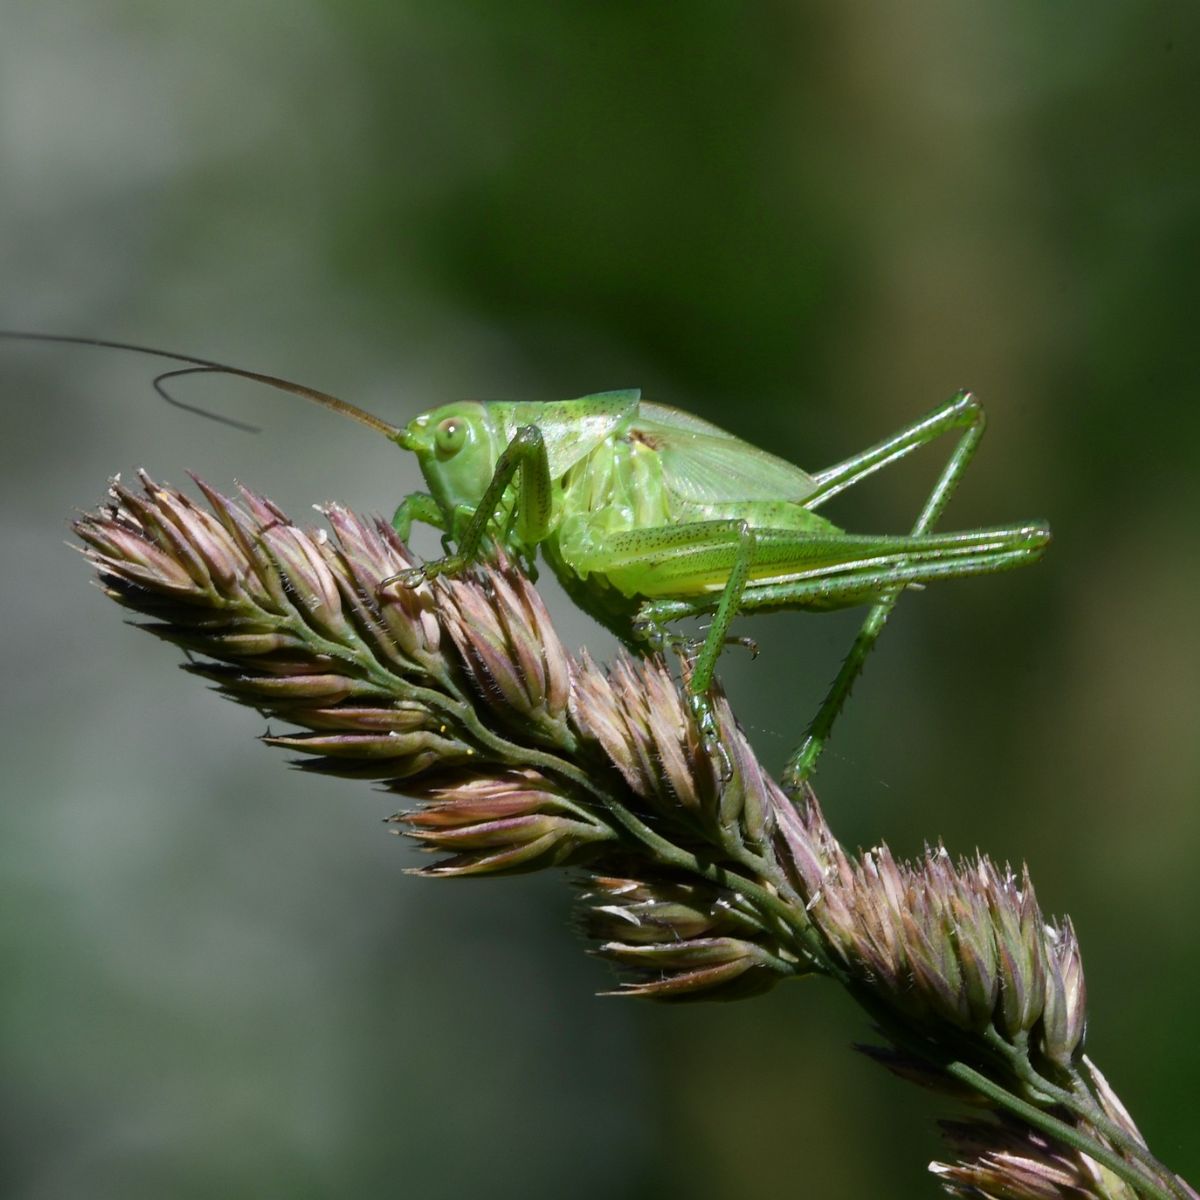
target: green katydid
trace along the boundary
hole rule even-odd
[[[871,606],[849,654],[785,772],[785,784],[796,789],[810,776],[840,711],[900,592],[910,584],[1002,571],[1038,559],[1051,538],[1044,521],[942,534],[931,532],[977,448],[985,426],[984,412],[971,392],[962,392],[891,437],[832,467],[811,474],[681,410],[641,400],[639,391],[608,392],[560,402],[463,402],[432,409],[399,428],[331,395],[275,377],[189,356],[116,342],[45,335],[0,334],[140,351],[192,365],[155,381],[198,370],[243,376],[297,394],[366,424],[416,454],[429,491],[405,498],[393,522],[405,539],[414,520],[437,527],[450,554],[396,578],[400,586],[467,567],[493,544],[531,566],[539,550],[574,602],[634,649],[660,647],[671,622],[690,616],[713,614],[688,676],[689,702],[707,746],[721,758],[710,699],[714,671],[736,613],[783,609],[828,610],[866,603]],[[907,536],[848,534],[816,512],[820,506],[869,475],[952,430],[959,440]]]

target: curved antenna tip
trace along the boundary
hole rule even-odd
[[[275,376],[225,364],[216,361],[127,342],[81,336],[0,329],[0,338],[87,346],[128,351],[190,364],[195,372],[222,373],[244,378],[302,397],[367,426],[394,441],[405,431],[352,404],[328,393]],[[232,426],[258,432],[258,428],[204,410],[176,400],[158,386],[164,379],[193,372],[182,370],[160,375],[155,382],[155,389],[162,397],[175,406]]]
[[[219,414],[181,400],[171,394],[164,385],[167,380],[194,374],[214,373],[215,368],[207,367],[187,367],[160,373],[152,381],[152,387],[161,398],[174,407],[244,432],[258,434],[263,431],[259,426]]]

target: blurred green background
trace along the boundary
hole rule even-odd
[[[903,600],[821,768],[818,790],[842,838],[915,854],[927,839],[1030,864],[1044,908],[1076,918],[1092,993],[1090,1047],[1161,1156],[1196,1181],[1200,1168],[1196,1091],[1200,821],[1197,284],[1200,254],[1200,8],[1195,3],[966,5],[934,0],[868,4],[368,3],[363,0],[0,0],[0,324],[146,341],[288,375],[399,421],[432,404],[467,397],[551,399],[635,384],[814,469],[861,449],[968,384],[989,406],[991,430],[946,525],[1050,517],[1058,540],[1039,567],[1003,577],[938,586]],[[181,394],[265,426],[255,438],[167,409],[151,393],[152,363],[100,351],[3,345],[4,803],[0,813],[0,1193],[15,1197],[625,1196],[929,1196],[941,1102],[916,1093],[847,1049],[870,1030],[831,984],[792,985],[739,1005],[666,1009],[594,998],[612,980],[568,930],[569,890],[555,877],[447,885],[403,876],[416,857],[377,823],[395,805],[362,786],[299,777],[254,740],[264,723],[177,673],[173,652],[123,624],[63,543],[70,511],[97,502],[109,474],[142,466],[175,483],[193,468],[221,487],[243,478],[299,516],[327,498],[386,513],[417,482],[412,463],[362,429],[282,396],[221,379],[184,381]],[[764,757],[778,768],[853,636],[857,615],[763,617],[747,624],[765,653],[722,660],[725,680]],[[859,531],[906,529],[948,445],[878,476],[830,513]],[[612,645],[559,598],[554,609],[571,644]]]

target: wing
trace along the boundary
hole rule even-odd
[[[818,488],[813,478],[802,469],[686,412],[665,406],[642,401],[628,435],[660,454],[663,484],[673,496],[684,503],[699,505],[748,500],[781,500],[801,503]]]
[[[640,389],[596,393],[573,400],[554,402],[488,402],[489,409],[499,418],[507,442],[524,425],[537,425],[544,439],[551,479],[560,479],[568,469],[610,438],[619,427],[637,411]]]

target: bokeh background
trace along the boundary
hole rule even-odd
[[[367,3],[363,0],[0,0],[0,325],[139,340],[277,372],[336,392],[396,422],[450,398],[554,398],[635,384],[814,469],[866,446],[968,384],[987,401],[991,431],[946,524],[1050,517],[1058,540],[1035,570],[932,588],[903,600],[823,764],[818,789],[843,839],[916,853],[927,839],[1030,864],[1045,908],[1076,918],[1092,993],[1090,1047],[1164,1159],[1199,1177],[1197,1005],[1200,826],[1197,278],[1200,272],[1200,8],[1190,2],[964,5],[945,0],[859,3]],[[568,929],[569,891],[557,877],[437,884],[401,874],[416,858],[378,823],[395,805],[362,786],[299,777],[254,739],[265,726],[177,672],[174,652],[122,623],[65,544],[69,514],[100,499],[108,475],[143,465],[172,482],[193,468],[221,487],[243,478],[299,515],[326,498],[385,513],[417,482],[412,462],[361,428],[272,392],[218,379],[184,381],[187,398],[262,424],[256,438],[168,409],[150,391],[154,363],[100,351],[0,344],[3,570],[3,803],[0,813],[0,1188],[6,1197],[642,1196],[929,1196],[942,1102],[917,1094],[847,1049],[867,1025],[831,984],[792,985],[739,1005],[665,1009],[594,997],[612,981]],[[754,664],[730,653],[721,671],[764,757],[778,767],[847,648],[857,615],[762,617],[746,627],[765,648]],[[907,529],[948,445],[876,477],[832,514],[860,531]],[[612,644],[560,599],[554,605],[568,640],[606,651]]]

